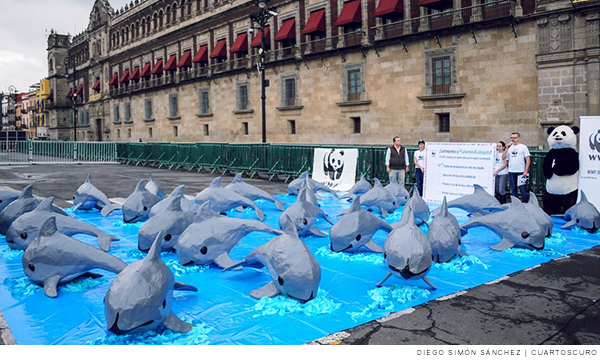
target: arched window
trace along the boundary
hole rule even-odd
[[[162,28],[163,27],[164,15],[162,8],[159,12],[158,16],[159,18],[159,28]]]
[[[125,43],[125,32],[122,28],[121,33],[121,44]]]
[[[146,31],[146,20],[144,19],[142,19],[141,26],[141,32],[142,36],[145,35]]]
[[[126,27],[125,30],[125,41],[128,42],[129,40],[129,34],[130,32],[129,27]]]
[[[173,4],[172,13],[172,19],[174,23],[177,19],[177,4],[175,4],[177,3]]]
[[[158,26],[158,14],[156,13],[154,13],[153,20],[153,29],[156,30],[157,30]]]
[[[149,16],[147,17],[146,26],[147,26],[146,31],[148,34],[151,30],[151,17]]]
[[[171,17],[171,10],[170,6],[167,6],[166,11],[166,24],[168,25],[170,23]]]
[[[190,5],[185,3],[187,2],[184,0],[182,0],[181,5],[181,17],[184,18],[188,13],[189,15],[189,11],[187,11],[187,4],[188,6]]]

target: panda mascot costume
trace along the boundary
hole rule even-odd
[[[548,136],[547,141],[550,149],[543,161],[543,173],[547,180],[545,189],[542,197],[544,210],[548,215],[557,214],[563,214],[572,206],[576,204],[578,192],[578,182],[579,156],[576,150],[577,136],[580,129],[576,126],[571,127],[562,125],[555,128],[551,127],[547,130]]]

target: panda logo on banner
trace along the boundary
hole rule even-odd
[[[594,151],[600,152],[600,131],[599,129],[596,133],[592,133],[589,139],[589,143],[591,150],[596,150]]]
[[[323,157],[323,166],[324,174],[329,177],[330,180],[339,180],[343,172],[344,168],[344,151],[342,150],[333,149]]]

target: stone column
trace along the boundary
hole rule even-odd
[[[478,22],[483,20],[482,11],[481,3],[481,0],[472,0],[472,6],[475,6],[472,11],[472,18],[471,22]]]
[[[420,6],[420,17],[421,17],[418,31],[420,32],[427,31],[430,29],[429,24],[429,18],[423,18],[423,17],[428,15],[428,9],[425,7]]]
[[[405,19],[403,33],[406,34],[411,34],[412,32],[411,8],[411,1],[409,0],[403,0],[404,7],[403,5],[404,21]]]
[[[460,0],[453,0],[453,13],[452,25],[454,26],[458,25],[462,25],[463,23],[462,11],[459,10],[462,8],[462,1]]]

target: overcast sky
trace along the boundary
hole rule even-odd
[[[0,92],[7,92],[10,85],[15,86],[19,92],[27,92],[31,84],[38,83],[43,78],[47,77],[47,46],[46,37],[52,28],[60,34],[77,34],[87,27],[91,10],[95,0],[0,0]],[[119,9],[132,0],[108,0],[114,10]]]

